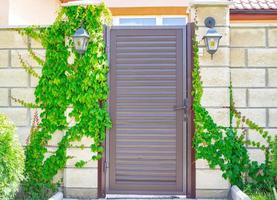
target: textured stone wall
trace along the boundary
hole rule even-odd
[[[229,24],[229,11],[228,6],[212,6],[199,5],[191,8],[191,20],[196,21],[198,26],[197,35],[200,42],[200,54],[201,76],[203,81],[204,89],[203,104],[213,116],[215,121],[223,125],[229,125],[229,111],[224,107],[229,105],[229,94],[228,90],[230,78],[232,79],[234,90],[234,96],[236,105],[242,113],[251,118],[261,126],[266,128],[272,135],[277,132],[277,25],[269,25],[257,24],[253,25],[245,24]],[[19,65],[18,53],[40,73],[41,69],[33,60],[28,57],[27,45],[31,45],[35,52],[44,57],[45,52],[39,44],[25,37],[20,36],[17,32],[4,29],[0,29],[0,111],[6,114],[15,122],[21,143],[25,146],[32,121],[33,110],[25,108],[11,100],[11,96],[29,101],[34,101],[33,91],[38,81],[25,72]],[[85,138],[81,143],[85,144],[86,149],[82,150],[75,148],[68,149],[68,155],[76,156],[69,161],[65,169],[59,173],[58,177],[63,177],[66,195],[83,197],[90,196],[96,196],[97,186],[97,162],[91,162],[83,169],[78,169],[74,168],[74,163],[80,159],[88,160],[91,155],[89,147],[90,141]],[[196,185],[198,197],[222,197],[226,196],[230,184],[221,177],[221,172],[219,169],[211,170],[205,161],[199,159],[196,163]],[[219,49],[212,60],[209,54],[205,51],[205,47],[201,39],[207,30],[203,23],[206,16],[211,16],[215,18],[217,22],[217,29],[223,36]],[[50,150],[55,150],[57,142],[61,139],[63,133],[56,133],[48,145]],[[260,161],[264,159],[260,151],[254,148],[249,147],[250,156],[254,159]],[[250,131],[246,137],[264,142],[260,136]]]
[[[272,135],[277,134],[277,48],[277,24],[256,24],[250,23],[230,24],[229,17],[229,10],[228,5],[216,4],[212,5],[200,4],[196,4],[191,7],[190,14],[190,20],[196,23],[197,27],[196,31],[197,39],[200,44],[200,51],[199,55],[201,71],[201,78],[203,82],[204,92],[202,102],[218,124],[229,126],[229,110],[223,107],[229,106],[229,92],[228,87],[231,79],[234,89],[234,98],[236,107],[245,115],[264,128]],[[223,197],[227,195],[229,183],[221,177],[221,173],[220,169],[210,170],[205,160],[196,160],[196,188],[198,197]],[[216,28],[223,36],[220,42],[220,47],[212,59],[206,51],[202,38],[208,29],[204,26],[204,19],[209,16],[214,17],[216,21]],[[248,148],[251,158],[260,162],[264,160],[263,152],[250,146]],[[245,139],[255,140],[265,144],[265,141],[256,133],[249,130]]]
[[[233,83],[235,104],[243,114],[252,119],[258,124],[268,130],[272,136],[277,133],[277,24],[231,24],[230,31],[230,55],[231,61],[230,65],[231,77]],[[252,158],[258,161],[264,161],[264,156],[260,150],[253,148],[249,145],[248,149]],[[252,131],[248,131],[247,138],[265,143],[262,137]]]
[[[34,60],[30,58],[27,50],[28,44],[32,47],[37,55],[40,55],[43,59],[45,56],[45,51],[40,44],[26,37],[19,35],[16,31],[4,29],[0,29],[0,112],[6,114],[15,124],[17,128],[17,132],[21,143],[25,145],[30,132],[30,128],[33,120],[34,110],[22,107],[20,104],[14,102],[11,97],[19,98],[28,102],[34,102],[34,90],[38,82],[38,80],[24,71],[19,61],[19,54],[28,63],[39,73],[41,73],[41,68]],[[75,148],[70,148],[67,153],[75,158],[69,160],[65,169],[57,174],[56,180],[63,177],[65,191],[67,196],[82,197],[92,197],[97,195],[97,162],[92,161],[87,164],[85,168],[77,169],[73,166],[79,159],[89,160],[92,155],[90,151],[90,140],[85,138],[80,142],[73,143],[73,146],[80,145],[81,142],[86,147],[82,150]],[[48,145],[49,152],[53,152],[56,148],[58,142],[61,140],[63,133],[57,131],[53,136]]]
[[[228,88],[230,83],[230,44],[229,40],[230,36],[229,19],[229,10],[228,5],[197,5],[197,4],[191,7],[190,20],[196,23],[196,35],[199,42],[199,57],[201,74],[201,78],[203,82],[203,87],[204,91],[202,101],[202,105],[206,107],[217,123],[229,126],[229,110],[225,107],[229,105],[229,92]],[[196,193],[197,197],[216,197],[221,198],[226,197],[230,186],[228,182],[222,178],[222,172],[218,169],[211,170],[205,160],[196,160]],[[222,39],[220,43],[220,47],[212,59],[210,54],[206,52],[205,46],[202,38],[206,33],[208,29],[205,27],[204,22],[205,18],[210,16],[216,19],[216,30],[222,34]]]

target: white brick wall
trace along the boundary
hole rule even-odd
[[[277,69],[270,69],[272,68],[268,69],[268,86],[271,87],[277,87]]]
[[[18,53],[31,64],[33,65],[34,63],[27,55],[27,48],[29,41],[27,37],[22,36],[15,31],[8,30],[4,29],[0,29],[0,112],[7,114],[15,124],[17,126],[17,130],[21,143],[25,146],[27,137],[28,137],[31,124],[31,113],[30,109],[24,108],[19,104],[14,102],[10,97],[13,97],[33,102],[34,100],[33,89],[30,89],[30,75],[26,73],[24,69],[20,67],[18,60]]]
[[[273,27],[275,28],[269,28],[268,31],[268,41],[269,47],[277,47],[277,36],[276,38],[277,34],[277,27]]]
[[[8,30],[4,29],[1,29],[0,32],[0,48],[26,48],[26,45],[28,41],[27,37],[23,37],[18,33],[15,31]]]
[[[229,86],[230,77],[229,70],[228,68],[224,68],[220,67],[216,68],[207,67],[203,67],[202,69],[201,67],[201,80],[202,80],[204,85],[206,86],[213,87],[222,86],[224,87]],[[219,75],[220,73],[220,77]]]
[[[16,126],[23,127],[28,127],[30,123],[29,122],[29,113],[28,109],[24,108],[17,108],[3,107],[5,108],[0,108],[0,112],[5,114],[14,122]]]
[[[28,87],[28,74],[22,69],[11,69],[7,68],[9,69],[0,69],[0,83],[1,87],[6,87],[10,88],[17,87]]]
[[[1,88],[3,89],[0,89],[0,104],[3,106],[9,106],[9,90],[5,88]]]
[[[265,47],[266,43],[266,34],[265,36],[266,30],[263,28],[256,28],[240,27],[238,28],[232,28],[230,32],[231,32],[230,39],[232,48],[233,47]]]
[[[204,5],[194,8],[192,17],[198,24],[197,37],[200,41],[206,29],[203,24],[205,17],[210,16],[215,17],[218,27],[215,28],[223,35],[220,47],[212,59],[206,50],[202,40],[199,47],[204,49],[204,56],[200,55],[201,77],[204,86],[204,90],[202,104],[206,107],[217,123],[228,126],[229,124],[229,111],[223,107],[228,105],[229,101],[228,88],[230,79],[232,79],[234,99],[237,108],[245,115],[261,126],[267,129],[273,137],[277,132],[277,58],[277,27],[267,25],[266,28],[263,24],[252,26],[248,24],[230,25],[229,27],[228,12],[222,7],[212,8]],[[221,191],[228,187],[220,175],[220,170],[209,170],[206,161],[197,161],[196,165],[197,171],[196,175],[197,177],[196,183],[199,196],[207,196],[216,190]],[[249,151],[251,158],[260,162],[263,161],[264,157],[259,150],[249,146]],[[263,142],[259,135],[249,131],[247,138]],[[216,9],[218,13],[213,13]],[[225,193],[218,192],[222,195]]]
[[[12,88],[11,91],[11,96],[16,98],[18,99],[25,100],[23,101],[34,103],[35,101],[34,93],[34,89],[30,88]],[[14,101],[11,101],[11,106],[21,106],[20,104]]]
[[[276,68],[277,66],[277,61],[276,57],[277,53],[277,48],[250,48],[252,49],[248,49],[248,65],[252,67],[271,67]]]
[[[233,91],[233,96],[234,102],[235,102],[237,107],[246,107],[247,105],[247,93],[248,93],[247,89],[243,88],[242,89],[238,88],[234,88]]]
[[[277,27],[273,25],[258,24],[254,25],[246,24],[231,24],[231,34],[230,38],[231,54],[230,53],[231,59],[230,65],[231,71],[231,77],[234,89],[234,98],[236,106],[242,113],[267,130],[273,137],[277,132],[277,58]],[[264,156],[261,151],[253,147],[249,146],[249,152],[251,158],[260,162],[264,161]],[[255,140],[266,144],[265,140],[256,132],[249,130],[246,137],[251,140]]]
[[[236,105],[241,112],[261,126],[265,127],[273,136],[277,131],[277,61],[276,57],[277,53],[277,43],[276,39],[277,27],[254,27],[232,26],[229,29],[229,11],[223,6],[212,8],[198,8],[197,22],[199,20],[199,39],[206,29],[203,26],[203,21],[205,17],[210,15],[215,17],[220,31],[224,36],[221,46],[212,60],[208,53],[204,49],[204,55],[200,57],[201,73],[204,86],[203,105],[205,105],[217,123],[228,126],[229,120],[229,111],[224,107],[229,105],[229,98],[228,89],[230,76],[232,80],[234,88],[234,97]],[[31,64],[36,66],[35,70],[40,73],[41,69],[27,57],[27,41],[31,41],[31,46],[37,48],[37,52],[44,57],[44,51],[38,43],[21,36],[14,31],[0,30],[0,112],[6,113],[15,122],[20,141],[25,145],[29,132],[33,111],[22,107],[11,100],[11,96],[29,101],[34,101],[33,92],[38,80],[32,77],[20,68],[17,55],[18,51]],[[97,162],[90,162],[87,169],[75,169],[74,166],[76,159],[71,159],[65,170],[58,175],[63,175],[68,194],[78,193],[78,189],[82,188],[87,191],[96,190],[97,182]],[[217,169],[213,170],[209,169],[205,161],[197,161],[197,194],[207,196],[213,191],[221,191],[216,193],[218,196],[224,196],[229,185],[221,176],[221,172]],[[87,159],[91,155],[88,148],[83,150],[69,149],[68,154],[78,155],[81,158]],[[252,158],[260,161],[264,160],[261,154],[255,147],[248,150]],[[62,133],[57,131],[48,145],[55,148],[57,142],[61,139]],[[248,138],[263,141],[259,136],[249,132]],[[91,141],[84,138],[82,142],[87,147],[90,145]],[[200,48],[204,48],[203,43],[201,43]],[[78,145],[80,143],[76,142],[74,144]]]
[[[34,113],[34,109],[23,108],[19,103],[14,102],[11,98],[12,97],[24,100],[27,102],[35,102],[34,92],[35,88],[38,82],[38,79],[28,74],[21,66],[18,55],[19,53],[21,55],[24,61],[34,67],[34,70],[41,74],[41,67],[28,55],[27,46],[30,45],[34,48],[34,52],[42,58],[45,58],[45,52],[39,43],[20,35],[15,31],[0,29],[0,112],[5,114],[10,117],[17,127],[17,131],[21,144],[26,145],[27,139],[30,133],[30,129]],[[86,148],[82,150],[75,148],[68,149],[68,155],[74,156],[74,158],[69,160],[65,169],[60,171],[53,180],[59,181],[58,180],[63,177],[64,179],[64,185],[66,187],[66,193],[73,196],[78,193],[80,197],[92,197],[97,195],[97,161],[90,161],[86,167],[82,169],[75,169],[75,163],[81,159],[90,160],[92,155],[90,149],[91,139],[85,138],[80,142],[74,142],[73,145],[80,145],[80,143],[84,144]],[[64,133],[57,131],[49,142],[48,144],[48,148],[53,151],[56,149],[57,144],[61,139]],[[49,152],[47,156],[51,155]]]
[[[0,50],[0,68],[3,67],[7,67],[9,64],[9,51],[7,50]]]
[[[244,48],[231,48],[230,51],[230,65],[233,67],[241,67],[245,66],[246,60],[246,52]]]
[[[214,67],[214,66],[229,67],[229,59],[230,57],[229,48],[225,47],[221,47],[221,49],[220,47],[215,55],[214,53],[213,59],[211,59],[211,55],[204,50],[204,54],[199,61],[201,66],[205,66]],[[205,47],[203,46],[199,46],[203,48]]]
[[[229,38],[230,33],[229,24],[229,10],[227,6],[214,6],[196,5],[193,11],[196,15],[192,14],[193,18],[198,24],[198,28],[196,33],[197,37],[200,41],[199,47],[204,50],[203,54],[199,58],[201,74],[201,79],[203,83],[203,92],[202,105],[205,106],[216,122],[221,125],[229,126],[229,109],[226,109],[226,106],[229,106],[229,92],[228,88],[230,84],[230,47],[229,49],[230,42]],[[220,169],[211,170],[205,161],[201,160],[196,162],[196,193],[198,198],[211,197],[226,198],[229,186],[229,184],[222,176]],[[223,36],[220,45],[220,47],[212,59],[210,54],[206,52],[205,46],[201,40],[207,30],[203,23],[207,16],[211,16],[215,18],[217,27],[216,28]],[[243,56],[237,62],[244,62],[244,59]]]
[[[277,126],[277,108],[271,108],[273,109],[269,109],[268,114],[269,112],[268,123],[268,128],[273,128],[271,127],[276,128]]]
[[[72,168],[67,168],[63,171],[65,171],[64,175],[65,185],[64,185],[65,187],[74,188],[96,188],[97,186],[97,169],[91,168],[84,168],[80,169]]]
[[[18,54],[19,55],[20,55],[23,60],[27,63],[33,67],[39,67],[38,63],[33,59],[30,56],[28,51],[26,50],[11,50],[11,66],[14,67],[20,67],[21,65]],[[46,57],[45,56],[45,50],[35,50],[34,53],[42,58]]]
[[[216,107],[221,108],[219,107],[229,106],[229,92],[228,88],[204,88],[203,93],[204,91],[204,95],[203,95],[201,104],[206,107]]]
[[[236,69],[231,69],[231,77],[232,83],[234,87],[263,87],[266,85],[265,74],[265,69],[256,69],[238,68],[234,68]]]
[[[196,172],[196,176],[197,188],[202,189],[227,189],[229,188],[229,184],[226,180],[222,179],[222,174],[220,170],[208,170],[198,169]]]

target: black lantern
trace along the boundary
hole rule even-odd
[[[214,27],[215,26],[215,22],[214,18],[208,17],[207,19],[206,17],[205,23],[206,27],[208,27],[209,28],[206,34],[203,38],[204,39],[207,51],[209,53],[213,56],[213,55],[217,50],[219,46],[220,38],[221,40],[222,35],[218,33]]]
[[[75,50],[80,54],[84,54],[87,49],[88,45],[89,35],[86,30],[82,27],[78,29],[77,29],[73,36],[72,36],[74,44]]]

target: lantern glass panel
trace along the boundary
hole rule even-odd
[[[219,39],[218,37],[210,37],[206,38],[207,42],[207,46],[209,50],[216,51],[218,49],[218,45]]]
[[[86,37],[74,37],[73,39],[75,48],[78,53],[83,54],[87,49],[88,42],[88,38]]]
[[[88,46],[88,38],[86,38],[88,37],[84,38],[83,48],[85,52],[86,51]]]
[[[81,50],[83,46],[83,38],[79,37],[76,37],[72,40],[74,40],[74,45],[76,50]]]

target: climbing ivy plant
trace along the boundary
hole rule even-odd
[[[109,89],[107,82],[108,65],[103,36],[104,29],[103,24],[110,22],[110,15],[107,8],[103,4],[96,5],[62,8],[54,24],[46,28],[32,27],[20,31],[41,42],[46,51],[46,59],[43,60],[36,55],[30,47],[29,51],[31,56],[38,64],[42,65],[42,75],[37,74],[24,60],[20,59],[23,68],[32,75],[40,79],[35,91],[36,104],[29,103],[13,98],[16,101],[28,107],[41,109],[39,124],[33,129],[26,151],[26,165],[24,191],[30,199],[46,199],[45,191],[54,189],[53,178],[66,164],[67,160],[71,158],[66,152],[73,141],[79,141],[85,136],[92,139],[91,149],[93,153],[92,160],[100,159],[103,151],[102,142],[104,141],[106,129],[111,127],[111,123],[107,109],[107,101]],[[197,159],[206,159],[211,168],[219,166],[223,173],[223,177],[242,188],[248,185],[265,190],[276,185],[276,170],[272,170],[273,157],[272,148],[274,143],[267,133],[253,122],[240,114],[235,108],[232,97],[232,90],[230,86],[230,127],[221,126],[215,123],[209,113],[201,104],[201,98],[203,93],[198,56],[198,43],[194,40],[193,96],[194,100],[193,107],[195,115],[195,133],[194,144]],[[82,57],[74,51],[71,36],[82,24],[91,36],[87,51]],[[249,128],[257,131],[262,137],[266,139],[269,145],[267,146],[245,140],[245,129],[240,135],[238,131],[245,123]],[[250,159],[245,145],[251,144],[265,152],[266,161],[260,164]],[[48,150],[47,145],[54,134],[64,134],[58,145],[57,150],[47,157]],[[88,161],[82,160],[76,163],[76,167],[83,167]],[[69,119],[73,119],[74,123],[69,123]],[[235,127],[232,126],[235,119]]]
[[[40,78],[38,85],[35,90],[35,95],[36,99],[35,104],[24,104],[26,106],[39,108],[41,112],[40,117],[40,122],[35,130],[26,149],[26,168],[25,172],[26,180],[23,184],[25,193],[31,198],[43,199],[47,197],[38,196],[44,192],[41,192],[53,188],[52,180],[59,170],[63,169],[70,158],[67,154],[67,150],[73,141],[80,141],[84,136],[92,139],[91,151],[93,152],[91,159],[96,160],[100,159],[103,151],[102,142],[104,141],[106,129],[111,128],[111,123],[109,115],[107,111],[107,105],[106,101],[108,97],[109,89],[107,81],[108,67],[107,56],[105,51],[104,30],[104,24],[109,23],[111,18],[109,11],[104,4],[96,5],[64,7],[60,11],[56,20],[51,26],[45,28],[37,27],[26,28],[20,32],[26,34],[41,42],[46,51],[45,61],[40,58],[29,48],[30,55],[42,66],[42,74],[40,76],[21,60],[22,65],[27,72],[35,76]],[[71,37],[81,25],[88,31],[90,37],[86,54],[80,55],[74,50]],[[54,134],[64,134],[55,152],[49,153],[47,146]],[[82,160],[76,163],[77,168],[85,165],[88,161]],[[21,100],[14,99],[16,102]]]
[[[274,153],[273,147],[277,145],[277,135],[274,141],[269,135],[269,133],[236,110],[233,99],[232,86],[230,82],[230,126],[228,127],[221,126],[215,123],[208,111],[201,105],[201,99],[203,92],[200,74],[200,70],[198,54],[198,42],[194,39],[193,43],[194,55],[193,84],[193,89],[192,94],[194,98],[193,107],[195,118],[194,122],[195,126],[194,147],[196,150],[196,159],[205,159],[211,168],[219,167],[222,172],[222,176],[226,179],[233,185],[238,185],[240,188],[245,189],[250,188],[251,190],[262,191],[270,191],[272,188],[277,186],[276,176],[277,174],[276,164],[273,164],[277,161],[276,152]],[[247,149],[247,145],[250,145],[263,151],[265,155],[265,160],[263,163],[259,163],[250,159]],[[266,141],[268,145],[263,145],[258,142],[246,140],[246,132],[251,129],[261,135]]]

